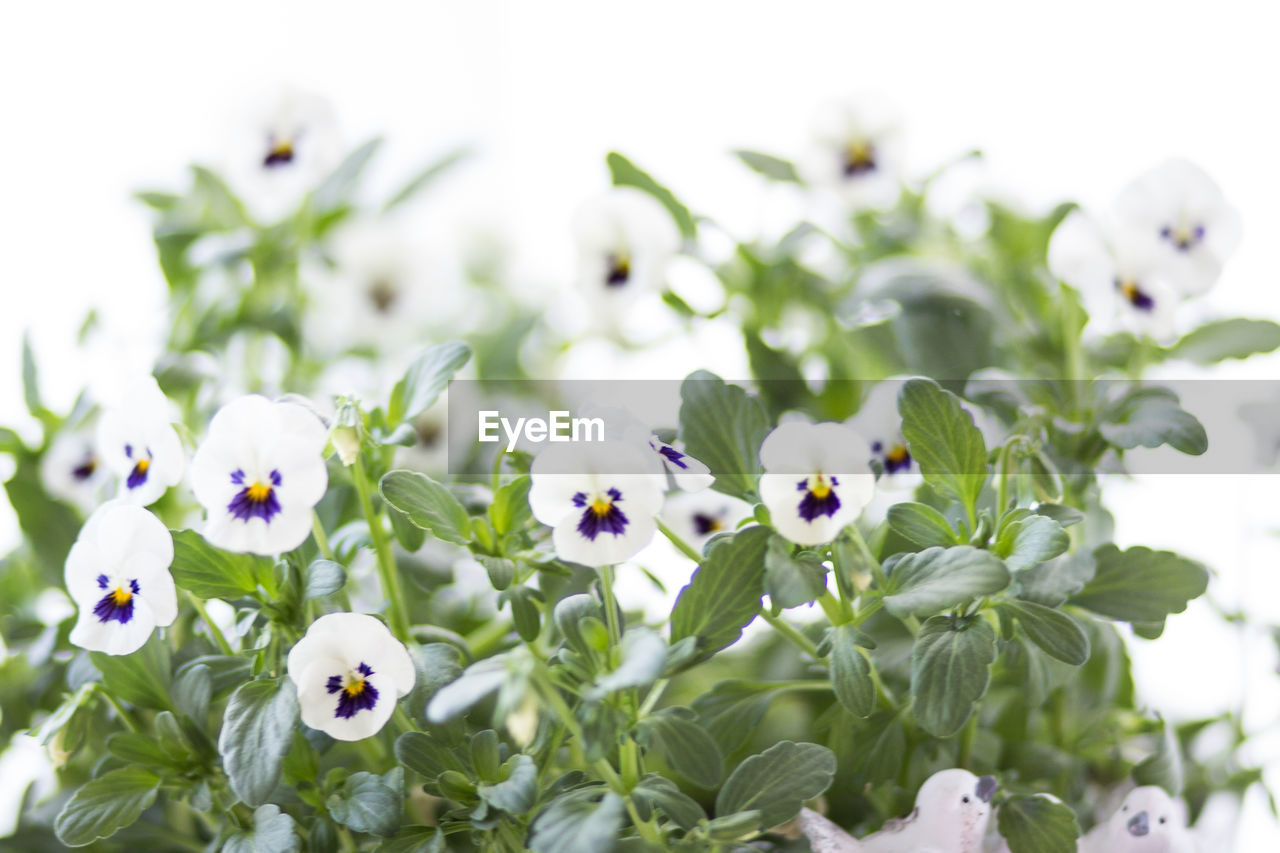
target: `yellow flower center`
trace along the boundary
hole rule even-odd
[[[1140,291],[1136,282],[1127,280],[1121,282],[1119,287],[1123,296],[1130,302],[1134,302],[1138,299]]]
[[[141,458],[136,462],[135,469],[138,474],[145,474],[148,470],[151,463],[149,459]]]
[[[366,679],[360,679],[348,683],[344,688],[347,694],[354,697],[363,693],[366,685]]]
[[[132,592],[126,589],[122,586],[118,586],[111,594],[113,603],[118,607],[122,607],[128,604],[131,600],[132,596]]]
[[[612,501],[605,497],[601,496],[597,496],[593,501],[590,506],[591,511],[598,516],[602,517],[608,515],[612,506]]]
[[[809,490],[812,495],[819,499],[824,499],[831,493],[831,487],[823,476],[820,473],[810,485]]]
[[[272,158],[286,160],[292,157],[294,152],[291,140],[281,140],[272,146],[269,153]]]
[[[888,453],[886,458],[890,462],[896,464],[902,464],[908,457],[908,452],[905,446],[899,444],[894,446]]]
[[[272,487],[268,484],[256,481],[247,488],[247,497],[251,502],[258,503],[265,503],[271,495]]]

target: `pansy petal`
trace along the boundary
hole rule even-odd
[[[139,598],[135,600],[132,616],[126,623],[113,620],[101,621],[91,609],[81,608],[77,621],[69,637],[71,643],[79,647],[112,655],[124,655],[133,653],[144,645],[157,624],[149,605]]]

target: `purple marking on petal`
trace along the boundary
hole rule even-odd
[[[375,673],[367,663],[361,662],[357,669],[362,678],[347,682],[343,675],[334,675],[329,677],[326,683],[326,691],[331,694],[338,694],[338,700],[335,710],[335,718],[349,719],[362,710],[371,710],[377,703],[379,691],[366,680]]]
[[[127,458],[132,458],[132,445],[127,443],[123,447]]]
[[[605,283],[607,287],[621,287],[629,281],[631,273],[630,259],[625,255],[609,254],[607,261],[607,271]]]
[[[141,592],[137,580],[130,580],[128,592],[121,586],[107,593],[94,607],[94,614],[102,624],[113,620],[123,624],[130,622],[134,614],[134,596]],[[100,575],[99,584],[102,585]]]
[[[126,481],[127,488],[134,489],[142,485],[147,481],[150,465],[150,459],[139,459],[131,471]]]
[[[682,469],[688,469],[688,465],[684,460],[686,455],[680,452],[668,445],[662,444],[657,451],[670,462]]]
[[[243,470],[238,469],[231,473],[230,478],[233,485],[243,485],[245,476]]]
[[[626,515],[617,505],[623,499],[620,490],[611,487],[607,493],[608,501],[598,498],[588,503],[586,494],[581,492],[574,494],[573,505],[585,508],[576,530],[589,541],[593,541],[603,532],[618,536],[623,534],[629,521]]]
[[[883,462],[883,469],[886,474],[891,474],[910,469],[912,462],[912,458],[906,447],[902,445],[895,445],[885,456]]]
[[[109,579],[107,575],[103,574],[99,574],[96,579],[98,587],[101,589],[106,589],[109,583]]]
[[[831,476],[824,494],[818,495],[810,484],[810,478],[800,481],[796,489],[805,493],[798,506],[800,517],[810,522],[821,516],[833,516],[842,505],[834,489],[839,485],[837,477]],[[818,474],[818,485],[825,485],[823,478]]]
[[[235,495],[227,507],[232,516],[247,523],[252,518],[259,518],[268,523],[282,510],[275,494],[274,487],[265,485],[259,482],[253,482]],[[243,482],[243,473],[238,471],[232,476],[235,483],[236,474],[240,474],[240,482]],[[277,473],[273,472],[272,482],[277,482],[279,478]]]
[[[270,478],[274,486],[279,487],[282,483],[282,478],[277,469],[273,469],[270,473]]]

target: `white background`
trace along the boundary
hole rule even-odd
[[[186,161],[215,159],[228,117],[245,98],[287,82],[330,95],[352,143],[381,132],[390,138],[377,179],[386,185],[459,142],[476,142],[483,154],[440,189],[424,217],[424,240],[446,244],[476,223],[498,224],[510,235],[522,283],[559,286],[570,276],[567,218],[578,201],[607,182],[602,153],[617,147],[672,186],[690,206],[746,236],[771,219],[776,196],[725,154],[737,145],[793,155],[803,143],[813,107],[826,97],[873,90],[898,103],[907,119],[911,161],[919,172],[973,146],[984,150],[998,184],[1038,207],[1066,197],[1101,202],[1132,175],[1170,155],[1185,155],[1205,167],[1243,211],[1246,239],[1210,302],[1210,312],[1280,317],[1274,258],[1280,219],[1275,93],[1280,67],[1273,14],[1260,3],[848,3],[826,2],[471,3],[259,3],[5,4],[0,16],[0,423],[22,422],[17,352],[22,329],[32,329],[51,401],[68,404],[89,369],[70,349],[74,333],[89,305],[97,305],[119,335],[118,365],[140,358],[136,342],[159,322],[163,291],[149,239],[148,216],[128,198],[134,189],[178,186]],[[1219,574],[1215,592],[1226,604],[1245,601],[1258,621],[1280,622],[1279,504],[1270,477],[1163,479],[1117,485],[1118,539],[1174,548],[1208,561]],[[1143,696],[1158,710],[1182,718],[1246,701],[1250,729],[1273,728],[1280,711],[1274,651],[1259,628],[1248,641],[1217,629],[1202,605],[1173,620],[1164,641],[1136,648]],[[1280,848],[1280,833],[1255,795],[1248,803],[1236,849],[1261,853]],[[1276,377],[1280,361],[1271,357],[1231,369],[1233,375]],[[0,539],[12,542],[13,521],[5,508]]]

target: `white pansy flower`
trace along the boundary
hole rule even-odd
[[[1241,237],[1240,214],[1227,200],[1215,182],[1201,169],[1186,160],[1171,160],[1141,175],[1120,192],[1114,204],[1114,217],[1122,227],[1132,230],[1153,244],[1153,254],[1178,291],[1185,295],[1203,294],[1217,281],[1224,263],[1238,245]]]
[[[676,493],[668,497],[662,512],[662,518],[679,538],[699,550],[717,533],[732,532],[737,529],[740,522],[752,515],[752,507],[743,501],[711,490],[704,490],[696,493]]]
[[[251,105],[248,116],[236,123],[234,138],[229,144],[227,176],[234,189],[256,217],[267,222],[276,221],[296,209],[303,197],[336,167],[342,157],[342,142],[333,108],[326,98],[307,92],[285,90]]]
[[[761,445],[760,458],[764,468],[759,484],[760,499],[769,510],[773,527],[790,541],[807,547],[833,541],[844,527],[856,520],[875,493],[875,477],[869,463],[872,453],[865,440],[844,424],[789,422],[774,429]]]
[[[597,418],[604,422],[608,436],[640,448],[652,456],[654,472],[662,478],[662,488],[666,485],[665,474],[670,474],[678,488],[687,492],[696,492],[710,487],[715,481],[708,466],[675,446],[664,442],[652,429],[649,424],[630,409],[610,406],[588,405],[584,410],[586,416]]]
[[[1154,243],[1135,231],[1110,223],[1106,225],[1080,211],[1072,211],[1055,230],[1048,245],[1048,267],[1054,275],[1080,292],[1092,324],[1104,332],[1118,327],[1159,340],[1167,339],[1175,333],[1177,309],[1183,297],[1161,264]]]
[[[895,110],[878,99],[865,97],[854,100],[834,101],[822,106],[815,116],[811,148],[798,164],[802,175],[812,184],[832,189],[851,206],[858,209],[884,209],[892,206],[900,196],[903,143],[901,121]]]
[[[397,640],[381,621],[370,615],[344,612],[325,615],[313,622],[302,639],[290,650],[287,660],[288,675],[297,688],[301,719],[307,726],[324,732],[337,740],[355,741],[377,734],[393,714],[397,701],[412,690],[415,682],[415,669],[407,648]]]
[[[882,471],[877,482],[877,490],[901,492],[914,490],[922,481],[916,461],[912,458],[902,433],[902,419],[897,407],[897,398],[902,382],[890,379],[877,383],[869,393],[857,413],[847,424],[868,442],[872,459]]]
[[[613,440],[596,443],[549,447],[539,452],[532,463],[529,502],[535,518],[553,528],[553,543],[557,554],[561,559],[594,567],[618,563],[633,556],[650,542],[656,529],[655,517],[662,505],[662,484],[654,474],[653,457],[632,443]]]
[[[417,242],[398,226],[380,221],[352,224],[337,232],[328,248],[333,267],[312,272],[314,305],[307,318],[310,338],[327,351],[340,352],[354,348],[396,352],[420,341],[425,321],[442,313],[438,298],[450,288],[439,288],[428,301],[428,272]]]
[[[143,506],[149,505],[163,496],[167,489],[181,482],[186,462],[181,442],[173,424],[172,407],[153,377],[148,375],[132,381],[126,386],[118,405],[105,409],[98,422],[96,436],[98,454],[106,468],[119,478],[118,499]]]
[[[178,615],[175,585],[169,570],[174,554],[171,533],[157,517],[143,508],[114,500],[100,507],[87,521],[67,557],[64,575],[68,592],[80,612],[69,641],[85,649],[119,655],[132,653],[143,646],[155,628],[171,625]]]
[[[222,407],[212,418],[204,441],[194,454],[191,467],[191,483],[195,496],[209,515],[203,534],[212,545],[231,551],[273,555],[294,549],[308,537],[312,523],[312,509],[323,496],[329,480],[323,454],[328,432],[319,417],[307,408],[294,402],[276,402],[251,394]]]
[[[97,451],[91,433],[86,430],[73,430],[58,433],[41,459],[41,478],[44,489],[51,496],[87,512],[99,504],[102,490],[107,478],[107,472]]]
[[[659,458],[666,472],[670,473],[680,489],[686,492],[697,492],[709,487],[715,482],[708,466],[674,446],[661,441],[656,435],[651,435],[648,441],[648,446]]]
[[[619,310],[640,293],[661,291],[665,283],[668,262],[679,247],[679,233],[668,211],[648,194],[630,187],[614,187],[582,204],[573,217],[572,228],[577,250],[577,288],[597,310]]]

